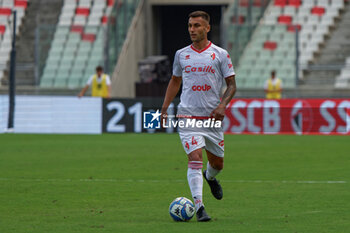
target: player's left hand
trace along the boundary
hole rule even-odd
[[[215,118],[215,120],[219,120],[222,121],[224,119],[226,107],[221,105],[220,105],[215,109],[214,109],[210,115],[211,118]]]

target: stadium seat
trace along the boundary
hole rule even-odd
[[[271,41],[266,41],[265,43],[264,41],[263,47],[264,49],[269,50],[275,50],[277,47],[277,42]]]
[[[336,16],[339,16],[340,9],[344,7],[344,1],[336,1],[320,0],[316,1],[284,0],[276,0],[271,1],[264,14],[262,19],[257,26],[251,37],[248,37],[249,43],[244,49],[243,53],[240,57],[238,67],[235,68],[241,71],[241,68],[249,69],[253,72],[244,71],[248,79],[262,66],[246,66],[245,64],[251,62],[255,64],[258,59],[270,61],[265,69],[281,69],[279,73],[285,75],[284,80],[290,88],[295,85],[295,58],[296,50],[295,31],[298,27],[299,35],[299,62],[301,67],[311,62],[320,49],[320,45],[324,43],[326,35],[330,34],[330,28],[334,25]],[[254,81],[245,82],[245,86],[254,85]],[[256,49],[263,43],[263,52]]]
[[[86,79],[94,73],[96,65],[103,65],[104,41],[106,26],[109,17],[113,9],[115,1],[109,0],[65,0],[59,18],[58,25],[56,29],[49,53],[46,63],[51,63],[58,60],[59,67],[57,69],[57,74],[54,78],[60,79],[60,81],[46,82],[45,80],[45,85],[52,83],[53,87],[78,87],[86,84]],[[119,46],[123,46],[122,45],[128,29],[128,24],[124,23],[124,7],[128,11],[127,22],[130,22],[139,1],[131,1],[119,2],[117,6],[121,8],[118,11],[117,17],[123,20],[117,20],[119,29],[118,37]],[[46,73],[43,72],[41,79],[44,80]],[[61,51],[58,47],[64,48]]]
[[[71,88],[76,88],[81,86],[80,83],[81,85],[82,74],[72,73],[69,79],[68,80],[68,87]]]
[[[311,9],[311,14],[321,16],[325,14],[326,9],[324,7],[316,6]]]
[[[277,6],[283,7],[287,5],[287,0],[274,0],[274,5]]]
[[[289,1],[288,5],[291,6],[296,7],[297,8],[301,6],[302,2],[301,0],[289,0]]]
[[[350,57],[347,57],[344,67],[342,68],[340,73],[336,78],[334,86],[336,88],[349,88],[350,86]]]
[[[15,0],[14,6],[18,8],[27,8],[28,4],[29,3],[25,0]]]
[[[0,10],[0,15],[9,16],[12,14],[12,9],[11,8],[7,8],[1,7]]]
[[[76,9],[76,15],[79,16],[79,15],[84,16],[88,16],[90,14],[90,10],[91,9],[87,8],[80,7]]]
[[[283,24],[291,24],[293,19],[293,17],[289,15],[280,15],[277,20],[278,20],[278,23]]]
[[[16,31],[19,35],[19,29],[22,23],[22,18],[24,17],[28,2],[27,0],[1,0],[0,3],[0,57],[1,55],[0,62],[0,80],[2,79],[4,74],[5,74],[4,70],[6,69],[6,65],[10,58],[10,54],[11,48],[13,20],[12,14],[13,10],[17,10],[17,24]]]

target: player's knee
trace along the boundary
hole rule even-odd
[[[191,154],[193,155],[189,155],[188,158],[189,161],[202,161],[202,156],[201,156],[197,154]]]
[[[202,161],[202,155],[201,150],[197,150],[195,151],[194,151],[189,154],[188,155],[188,160],[191,161]]]
[[[224,166],[223,162],[221,161],[217,161],[212,164],[211,165],[214,169],[218,170],[222,170]]]

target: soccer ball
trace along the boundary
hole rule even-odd
[[[179,197],[172,201],[169,207],[169,212],[174,221],[188,221],[194,216],[195,210],[194,204],[188,199],[184,197]]]

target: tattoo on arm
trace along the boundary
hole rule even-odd
[[[226,78],[227,88],[222,98],[221,104],[225,106],[230,102],[234,95],[236,91],[235,75],[230,77]]]

